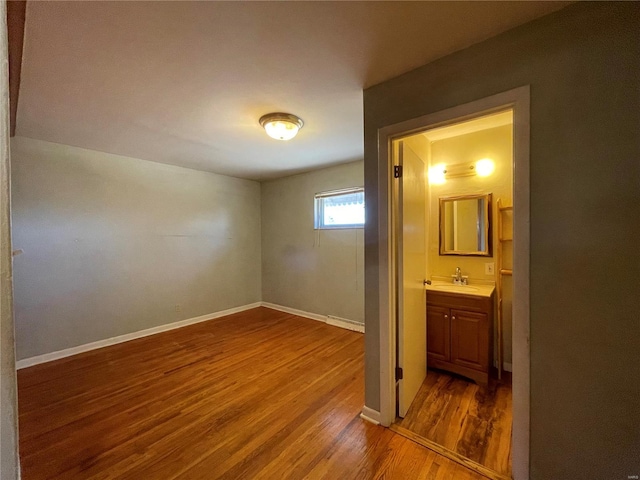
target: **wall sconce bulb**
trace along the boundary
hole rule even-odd
[[[476,162],[475,167],[476,174],[481,177],[485,177],[490,175],[494,172],[495,168],[495,163],[490,159],[486,158],[480,160]]]

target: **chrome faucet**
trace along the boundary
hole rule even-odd
[[[452,275],[453,281],[454,284],[459,285],[467,285],[468,283],[468,277],[462,275],[461,268],[456,266],[455,275]]]

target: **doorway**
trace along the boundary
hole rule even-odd
[[[431,331],[433,343],[429,341],[424,312],[435,305],[427,303],[424,282],[438,280],[447,284],[453,281],[465,295],[474,290],[473,296],[480,300],[481,280],[496,287],[494,252],[501,246],[478,236],[473,253],[477,258],[475,264],[466,264],[469,271],[441,269],[461,262],[462,256],[444,254],[445,234],[440,227],[437,232],[431,220],[446,208],[441,197],[423,193],[424,229],[422,251],[415,246],[420,244],[420,210],[417,199],[422,193],[413,187],[417,178],[415,156],[420,157],[424,165],[423,184],[432,189],[426,178],[436,181],[439,167],[418,144],[431,142],[427,132],[442,132],[454,125],[481,123],[487,119],[513,115],[513,239],[513,332],[505,338],[513,341],[513,434],[507,441],[511,451],[512,471],[497,472],[471,461],[482,474],[494,472],[494,478],[528,478],[529,406],[528,300],[529,296],[528,175],[528,86],[382,129],[379,133],[380,163],[389,167],[380,169],[380,180],[387,182],[386,205],[380,205],[380,228],[388,228],[388,242],[381,244],[381,319],[381,424],[388,426],[410,413],[416,396],[433,406],[437,399],[427,393],[437,385],[466,390],[467,397],[487,396],[492,390],[471,391],[492,384],[494,377],[476,375],[481,366],[504,365],[504,357],[485,352],[484,356],[477,348],[469,350],[470,338],[476,339],[484,318],[493,326],[493,310],[482,313],[481,308],[493,308],[489,302],[458,310],[456,305],[441,305],[440,318],[445,326]],[[480,214],[474,228],[477,234],[484,228],[495,229],[497,198],[490,195],[481,201],[475,199],[467,205],[459,201],[449,206],[454,216],[461,218],[469,212],[487,212],[487,220]],[[455,178],[470,177],[468,159],[459,159],[448,161],[450,166],[444,174],[453,186]],[[440,364],[434,360],[439,352],[432,349],[434,341],[448,346]],[[469,459],[459,452],[445,448],[443,454],[463,463]],[[509,372],[496,384],[503,387],[492,391],[502,399]],[[484,334],[493,346],[497,342],[492,331]],[[451,300],[450,291],[433,297]],[[452,386],[455,382],[466,382],[470,389]],[[437,367],[441,370],[427,376],[427,368]],[[408,183],[393,176],[409,174]],[[487,276],[478,274],[478,268],[486,268]],[[465,245],[461,238],[451,244]],[[422,329],[415,327],[422,317]],[[510,198],[500,198],[505,206]],[[422,279],[418,274],[422,262]],[[501,192],[498,197],[510,197]]]
[[[397,417],[392,427],[397,432],[419,440],[426,445],[445,449],[474,463],[483,474],[486,469],[511,478],[510,454],[512,410],[511,381],[511,275],[512,212],[501,205],[512,205],[513,138],[513,110],[508,110],[417,133],[393,140],[394,163],[403,169],[397,180],[394,207],[396,224],[398,278],[397,283],[397,365],[400,372],[397,383]]]

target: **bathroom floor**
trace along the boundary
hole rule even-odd
[[[511,472],[512,393],[510,374],[505,373],[501,384],[493,378],[486,388],[457,375],[429,369],[425,380],[404,419],[398,419],[397,425],[462,455],[501,474],[510,476]]]

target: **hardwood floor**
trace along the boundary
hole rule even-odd
[[[461,377],[429,369],[427,376],[405,418],[400,420],[397,425],[491,469],[507,477],[511,476],[512,391],[510,382],[498,384],[495,380],[490,381],[489,386],[480,386]]]
[[[363,404],[363,335],[266,308],[252,310],[18,371],[22,479],[27,480],[52,479],[345,479],[387,478],[392,479],[471,480],[483,477],[384,428],[367,423],[358,417]]]

